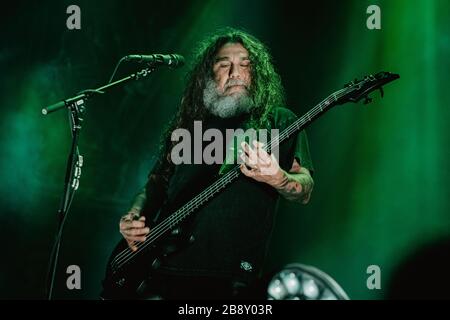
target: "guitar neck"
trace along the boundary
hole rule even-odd
[[[301,117],[295,121],[280,133],[279,136],[272,139],[268,145],[267,149],[271,150],[276,147],[294,134],[301,130],[305,128],[322,115],[332,107],[336,105],[341,95],[341,90],[329,96],[314,107]]]

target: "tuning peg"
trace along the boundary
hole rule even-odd
[[[382,98],[384,96],[384,92],[383,87],[381,87],[379,88],[380,92]]]
[[[371,103],[373,99],[367,96],[365,96],[365,99],[363,103],[366,104]]]

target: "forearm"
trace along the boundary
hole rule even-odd
[[[145,216],[148,222],[158,217],[158,212],[166,199],[167,195],[167,185],[164,180],[159,176],[151,175],[145,185],[140,191],[134,198],[128,211],[138,216]]]
[[[141,215],[141,213],[146,203],[147,197],[146,192],[146,188],[144,187],[135,197],[129,210],[127,211],[137,215]]]
[[[273,184],[274,188],[285,198],[288,200],[299,202],[306,204],[309,202],[310,197],[314,184],[312,177],[306,169],[302,168],[299,173],[289,173],[281,169],[276,180],[275,179],[276,183]]]

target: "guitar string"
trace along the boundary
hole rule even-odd
[[[203,203],[209,198],[239,175],[239,172],[235,171],[238,166],[232,169],[229,173],[230,177],[227,176],[227,174],[218,180],[173,214],[166,218],[163,222],[156,226],[149,238],[138,244],[138,250],[130,252],[128,248],[119,253],[111,263],[112,266],[116,265],[119,268],[129,261],[134,256],[144,249],[162,235],[189,215],[191,210],[195,209]],[[278,136],[279,143],[299,129],[299,125],[301,126],[305,123],[307,123],[306,118],[310,121],[310,120],[325,109],[322,107],[329,107],[332,103],[337,101],[342,96],[340,92],[348,90],[344,88],[329,96],[308,112],[292,124]],[[271,145],[274,140],[272,140],[267,147],[269,149],[276,147]],[[232,173],[236,173],[236,177],[231,177]],[[120,261],[127,259],[123,263]],[[203,199],[196,200],[201,197]]]

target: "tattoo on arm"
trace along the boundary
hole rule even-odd
[[[284,176],[281,182],[275,187],[278,192],[284,197],[288,200],[299,202],[306,204],[308,203],[314,186],[314,182],[312,178],[308,169],[301,167],[295,159],[290,172],[283,172]]]

